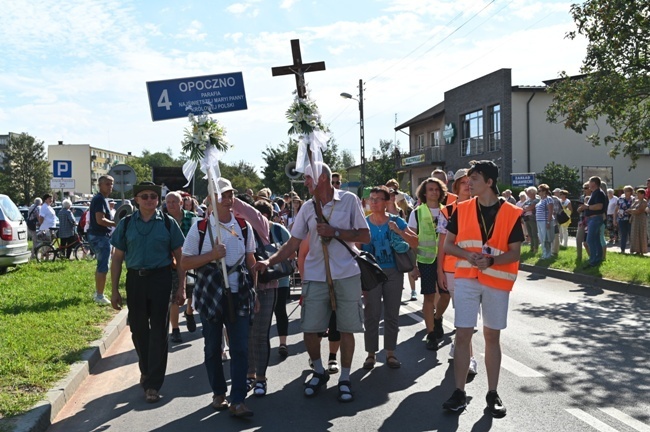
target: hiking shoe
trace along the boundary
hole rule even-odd
[[[444,338],[444,331],[442,322],[442,318],[436,319],[434,317],[434,328],[433,333],[436,339],[440,340]]]
[[[111,305],[111,301],[104,295],[102,294],[95,294],[94,298],[93,298],[96,303],[101,306]]]
[[[443,409],[450,411],[456,412],[464,410],[467,405],[467,401],[466,392],[460,389],[456,389],[450,398],[442,404]]]
[[[410,300],[412,301],[416,301],[417,299],[417,294],[416,290],[412,290],[411,292],[411,296]]]
[[[194,315],[185,313],[184,315],[186,320],[186,325],[188,332],[192,333],[196,331],[197,327]]]
[[[476,359],[473,357],[471,357],[468,371],[468,376],[474,376],[478,374],[478,365]]]
[[[438,348],[438,344],[433,331],[427,335],[426,342],[426,349],[428,350],[432,350],[436,351]]]
[[[492,416],[496,418],[500,418],[505,417],[506,413],[506,409],[498,394],[495,389],[487,393],[486,398],[487,403],[487,407]]]
[[[180,329],[178,328],[173,328],[172,331],[171,336],[170,338],[173,343],[179,343],[183,342],[183,340],[180,333]]]

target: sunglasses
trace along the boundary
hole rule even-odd
[[[158,195],[154,193],[149,193],[151,194],[144,193],[146,194],[142,194],[138,195],[138,198],[145,200],[149,200],[149,199],[153,200],[157,200],[158,199]]]
[[[342,183],[339,181],[332,181],[332,184],[335,185],[339,185]]]

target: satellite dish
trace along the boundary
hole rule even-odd
[[[293,180],[298,179],[301,175],[301,173],[295,170],[296,164],[296,162],[289,162],[285,167],[285,173],[287,177]]]

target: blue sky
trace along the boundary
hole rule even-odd
[[[234,146],[222,159],[229,162],[244,160],[261,169],[264,148],[287,140],[288,125],[284,113],[292,101],[293,77],[271,77],[271,67],[291,64],[290,39],[299,38],[304,62],[325,61],[327,70],[306,75],[310,89],[340,149],[348,149],[359,162],[359,115],[357,102],[340,98],[341,91],[357,95],[358,80],[363,78],[367,157],[381,139],[395,139],[395,117],[399,124],[440,102],[445,91],[501,68],[511,68],[514,85],[541,85],[543,80],[555,78],[559,72],[578,73],[586,45],[583,39],[569,41],[563,36],[575,28],[569,13],[571,2],[548,0],[327,0],[157,1],[101,0],[0,0],[0,133],[27,132],[50,145],[62,140],[69,144],[83,144],[138,155],[144,150],[180,152],[186,119],[152,122],[145,83],[150,81],[242,71],[249,110],[215,115],[227,128],[229,142]],[[402,148],[407,149],[407,136],[396,134]]]

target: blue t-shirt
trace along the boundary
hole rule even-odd
[[[109,220],[112,220],[109,206],[105,197],[100,193],[98,193],[92,198],[89,209],[89,226],[87,229],[88,234],[100,236],[108,236],[110,232],[109,227],[99,225],[96,220],[96,213],[100,212],[104,213],[104,217]]]
[[[373,224],[370,220],[370,216],[366,217],[370,230],[371,240],[369,244],[362,245],[362,249],[373,254],[381,268],[385,269],[390,268],[395,268],[396,266],[390,240],[390,230],[387,222],[383,225],[378,226]],[[397,226],[403,230],[408,226],[405,220],[396,216],[391,216],[389,220],[396,222]]]

